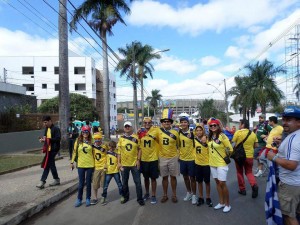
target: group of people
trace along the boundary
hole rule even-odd
[[[79,179],[78,196],[75,204],[76,208],[82,204],[83,188],[86,183],[86,206],[98,203],[98,188],[103,187],[101,202],[104,206],[107,202],[107,192],[110,181],[114,178],[119,188],[120,200],[122,204],[126,203],[130,197],[128,182],[131,171],[135,185],[138,204],[143,205],[148,198],[152,204],[157,203],[156,191],[157,187],[157,177],[162,176],[163,195],[160,200],[161,204],[167,202],[170,196],[172,203],[178,203],[177,188],[177,176],[182,173],[186,190],[186,196],[182,199],[196,205],[206,204],[212,206],[210,182],[211,175],[215,181],[218,195],[218,202],[213,208],[217,210],[221,208],[224,213],[231,211],[229,192],[226,183],[228,171],[229,156],[233,153],[236,147],[242,144],[246,154],[246,159],[242,164],[235,161],[238,185],[238,194],[247,195],[244,177],[245,174],[252,188],[252,198],[256,198],[258,194],[258,187],[255,177],[262,176],[262,160],[268,159],[274,161],[279,167],[278,192],[282,213],[285,218],[286,224],[298,224],[296,217],[299,212],[300,192],[300,109],[296,107],[286,108],[282,116],[283,126],[278,125],[278,117],[270,117],[267,124],[264,115],[259,116],[259,123],[254,133],[249,129],[249,120],[240,120],[239,130],[235,131],[231,142],[224,133],[220,120],[211,117],[206,124],[198,124],[194,130],[189,130],[189,119],[185,117],[180,118],[180,127],[178,131],[172,128],[173,118],[161,118],[161,127],[153,126],[151,118],[144,118],[142,128],[134,134],[132,124],[128,121],[124,123],[124,133],[119,139],[117,144],[111,140],[108,145],[103,143],[101,133],[92,133],[89,127],[83,126],[80,134],[75,143],[72,156],[71,169],[76,162]],[[60,133],[51,122],[48,116],[44,121],[47,128],[44,138],[40,140],[45,142],[44,148],[48,154],[44,171],[39,188],[43,188],[48,174],[51,169],[55,183],[51,185],[58,185],[60,181],[55,167],[54,158],[59,148]],[[258,159],[258,170],[254,177],[252,170],[254,159]],[[144,196],[140,173],[143,174],[145,190]],[[168,194],[169,183],[171,187],[171,195]],[[205,196],[203,184],[205,184]],[[93,188],[93,198],[91,193]]]

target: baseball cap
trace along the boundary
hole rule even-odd
[[[150,121],[151,122],[152,121],[151,117],[144,117],[143,121]]]
[[[132,127],[132,123],[130,121],[126,121],[124,124],[124,127],[127,125],[131,127]]]
[[[288,106],[288,108],[287,106],[282,114],[282,117],[289,117],[300,118],[300,108],[296,106]]]
[[[266,118],[265,114],[261,114],[260,116],[259,114],[259,117],[265,119]]]
[[[181,117],[180,119],[180,123],[182,121],[187,121],[189,124],[189,118],[187,117]]]

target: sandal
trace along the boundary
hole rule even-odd
[[[161,203],[165,203],[168,199],[168,196],[163,196],[161,200]]]
[[[172,201],[173,203],[177,203],[178,201],[176,196],[172,196]]]

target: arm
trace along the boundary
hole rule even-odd
[[[140,166],[141,154],[141,150],[138,146],[138,150],[136,151],[138,151],[137,156],[137,160],[136,165],[139,170]]]
[[[50,140],[52,141],[50,142],[60,142],[61,138],[61,133],[59,128],[54,126],[53,129],[53,135]]]
[[[273,161],[278,165],[279,165],[284,168],[288,170],[294,171],[297,167],[298,165],[298,161],[284,159],[282,158],[278,158],[278,157],[274,152],[270,151],[269,151],[267,155],[267,157],[268,159]]]

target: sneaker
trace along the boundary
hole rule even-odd
[[[201,206],[200,205],[204,204],[204,199],[203,198],[199,198],[197,204],[197,206]]]
[[[231,210],[231,206],[225,206],[223,210],[224,213],[226,213],[230,211]]]
[[[190,201],[192,198],[192,194],[188,192],[187,193],[184,199],[182,200],[186,201]]]
[[[76,207],[80,207],[82,203],[83,202],[79,199],[77,199],[74,206]]]
[[[258,177],[262,176],[263,173],[262,170],[260,170],[253,176]]]
[[[238,193],[245,196],[246,194],[246,190],[239,190]]]
[[[41,182],[37,185],[35,186],[38,188],[43,189],[45,187],[45,183],[47,182],[43,181],[39,181]]]
[[[252,187],[252,198],[256,198],[258,195],[258,187],[259,186],[255,185]]]
[[[150,197],[149,193],[148,193],[144,195],[143,200],[146,201],[150,198]]]
[[[121,195],[120,203],[123,204],[125,203],[125,198],[122,196]]]
[[[96,205],[98,203],[98,199],[94,199],[92,200],[91,200],[90,204],[92,205]]]
[[[225,204],[221,204],[219,203],[213,208],[216,210],[220,209],[225,207]]]
[[[138,202],[140,206],[144,206],[145,205],[145,201],[143,200],[139,200]]]
[[[206,204],[210,207],[214,206],[213,205],[211,198],[206,198]]]
[[[196,195],[192,195],[192,204],[195,205],[197,204],[197,196]]]
[[[156,197],[154,196],[151,197],[151,202],[150,203],[152,204],[156,204],[157,202]]]
[[[53,186],[60,185],[60,179],[54,179],[54,182],[49,184],[49,186]]]
[[[90,199],[86,199],[86,207],[89,207],[91,204],[91,200]]]
[[[106,198],[102,198],[101,201],[101,205],[103,206],[107,204]]]

